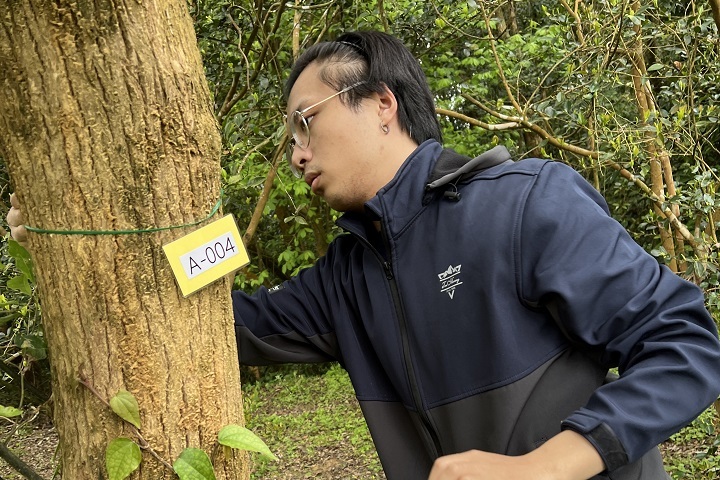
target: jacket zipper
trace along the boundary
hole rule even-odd
[[[433,426],[428,414],[423,408],[420,390],[410,355],[410,347],[408,335],[408,326],[391,263],[385,259],[381,253],[362,235],[349,228],[344,229],[352,234],[374,254],[381,265],[390,286],[393,303],[399,322],[403,353],[403,360],[408,377],[413,402],[420,418],[421,424],[430,440],[434,455],[438,457],[443,455],[439,437]],[[390,255],[391,250],[385,231],[381,228],[381,234],[387,254]]]
[[[435,450],[434,455],[438,457],[443,455],[437,432],[435,430],[431,422],[428,412],[423,408],[420,390],[411,357],[407,322],[399,293],[390,262],[382,261],[385,273],[390,285],[393,301],[399,321],[402,344],[404,362],[410,384],[411,392],[415,406],[421,421],[421,423],[430,439]]]

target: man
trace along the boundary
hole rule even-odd
[[[501,146],[471,161],[443,151],[431,94],[417,61],[397,39],[375,32],[345,34],[336,41],[313,46],[298,59],[286,85],[288,127],[293,136],[292,165],[331,207],[346,212],[338,222],[349,234],[336,238],[324,258],[289,282],[251,296],[233,291],[238,346],[242,363],[261,363],[337,360],[348,370],[388,478],[569,479],[606,478],[639,479],[667,478],[655,446],[699,414],[720,392],[720,351],[713,322],[704,307],[701,291],[665,269],[633,242],[621,226],[610,218],[603,199],[569,167],[541,160],[512,161]],[[603,385],[607,369],[618,366],[621,378]]]
[[[443,148],[431,94],[417,61],[397,39],[379,32],[347,33],[336,41],[313,46],[297,60],[286,86],[288,127],[293,136],[291,166],[332,207],[345,213],[338,223],[349,233],[336,238],[323,258],[290,281],[250,296],[238,291],[232,292],[240,362],[250,364],[337,360],[348,370],[388,479],[595,479],[652,480],[667,478],[656,445],[696,417],[720,393],[720,348],[713,320],[705,310],[701,291],[663,267],[631,240],[623,228],[611,218],[601,197],[573,170],[558,163],[535,159],[513,162],[501,146],[471,160]],[[606,371],[618,366],[619,379],[606,382]]]

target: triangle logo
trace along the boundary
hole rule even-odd
[[[455,289],[464,282],[460,280],[459,276],[461,272],[461,265],[453,266],[449,265],[447,269],[437,275],[441,286],[440,291],[448,293],[451,300],[454,298]]]

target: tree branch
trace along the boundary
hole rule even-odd
[[[458,113],[443,109],[436,109],[436,113],[446,115],[466,121],[472,125],[481,127],[490,126],[489,130],[504,130],[513,128],[525,128],[533,131],[549,143],[559,149],[573,153],[580,156],[588,157],[598,160],[600,156],[600,151],[593,151],[567,143],[553,136],[541,127],[523,118],[505,115],[491,109],[467,94],[461,95],[488,113],[509,123],[495,125],[489,124]],[[661,197],[655,194],[644,182],[618,163],[605,158],[602,163],[616,170],[625,178],[629,180],[643,191],[654,204],[657,209],[668,219],[673,226],[701,257],[705,254],[704,248],[696,242],[695,238],[685,225],[679,220],[677,216]]]
[[[0,457],[4,460],[15,470],[29,480],[43,480],[43,478],[35,471],[12,452],[4,443],[0,442]]]
[[[532,131],[537,134],[552,145],[560,149],[582,156],[599,159],[599,152],[595,151],[591,151],[575,145],[569,144],[555,137],[539,126],[531,122],[524,118],[502,114],[501,113],[491,109],[469,95],[465,94],[461,96],[471,102],[488,113],[503,121],[516,123],[523,127]]]
[[[263,69],[261,67],[267,57],[270,46],[267,40],[262,43],[262,48],[255,63],[255,69],[250,77],[248,74],[247,83],[232,99],[225,101],[223,106],[217,116],[221,124],[223,119],[239,101],[243,98],[250,88],[250,87],[257,79]],[[275,21],[271,29],[272,34],[277,32],[279,28],[285,7],[285,3],[280,3],[276,16]],[[255,24],[253,34],[259,30],[258,25],[263,23],[262,19],[258,19]],[[243,49],[239,50],[247,62],[247,57]],[[248,62],[247,67],[249,72],[250,66]],[[239,46],[242,39],[239,37]],[[240,37],[240,30],[238,30],[238,36]],[[252,44],[251,42],[248,47]]]
[[[493,54],[500,78],[510,101],[518,113],[524,112],[523,111],[513,94],[507,81],[496,47],[496,43],[492,31],[489,18],[485,9],[483,1],[481,4],[485,22],[488,32],[488,36]]]
[[[576,38],[581,45],[585,45],[585,40],[584,35],[582,29],[582,23],[579,15],[576,10],[569,6],[566,0],[560,0],[560,2],[569,14],[574,18],[575,22],[575,26]],[[577,1],[575,8],[578,8]]]
[[[382,0],[378,0],[377,4],[378,6],[378,11],[383,27],[383,31],[387,33],[389,33],[390,32],[389,25],[385,12],[384,5],[384,1]]]
[[[436,108],[436,113],[440,115],[444,115],[462,120],[472,125],[480,127],[486,130],[493,131],[508,130],[513,129],[522,128],[521,124],[513,121],[500,124],[489,124],[457,112],[440,108]]]
[[[243,241],[245,245],[249,245],[253,237],[262,218],[262,214],[269,199],[275,177],[276,177],[280,161],[281,162],[288,139],[287,135],[285,135],[282,142],[275,151],[271,168],[267,175],[264,183],[262,192],[254,209],[253,214],[246,230],[243,236]]]
[[[710,0],[710,4],[712,9],[713,17],[716,25],[718,29],[719,32],[720,30],[720,0]]]
[[[664,215],[683,237],[701,257],[704,252],[703,247],[696,242],[695,238],[685,225],[679,220],[670,207],[663,201],[640,179],[617,163],[606,159],[604,163],[616,170],[625,178],[629,180],[638,187],[653,201],[655,205]]]

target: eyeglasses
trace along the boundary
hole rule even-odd
[[[309,146],[310,140],[310,132],[309,123],[304,114],[310,110],[340,95],[349,91],[366,82],[362,81],[344,88],[330,96],[320,101],[301,110],[296,110],[291,115],[287,127],[291,135],[287,144],[286,155],[286,159],[289,165],[291,172],[298,178],[302,178],[302,173],[292,164],[292,154],[296,145],[304,150]]]

